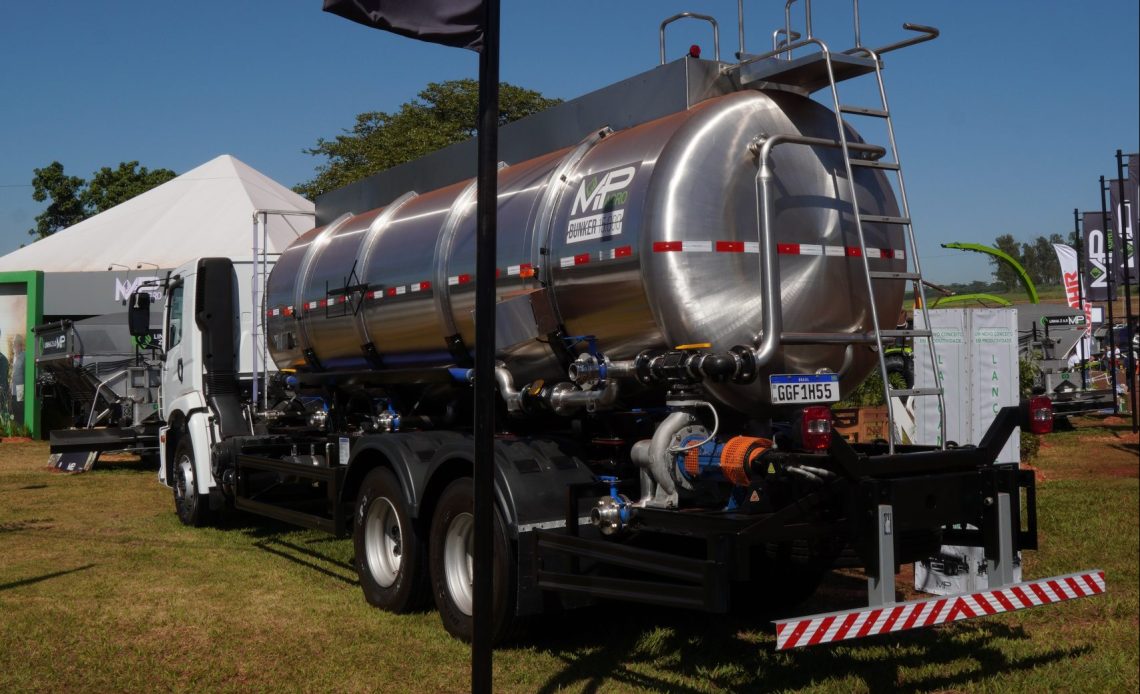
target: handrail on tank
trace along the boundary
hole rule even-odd
[[[753,141],[752,147],[760,162],[756,178],[757,190],[757,217],[760,223],[759,236],[759,259],[762,289],[762,333],[759,346],[753,351],[757,369],[764,366],[773,356],[783,340],[782,315],[777,300],[779,293],[779,270],[772,248],[770,209],[770,186],[773,176],[769,164],[770,151],[779,144],[796,144],[843,149],[844,142],[837,140],[805,136],[778,134]],[[875,145],[848,142],[847,150],[867,153],[873,157],[885,155],[885,149]],[[840,342],[836,334],[818,334],[815,342]],[[856,335],[846,333],[843,337],[847,344],[865,341]],[[796,342],[807,342],[811,336],[797,333],[794,337]],[[819,40],[809,40],[804,43],[815,42]]]
[[[913,37],[875,49],[866,49],[857,43],[855,48],[844,51],[845,54],[854,55],[859,53],[881,55],[885,53],[936,39],[940,36],[940,30],[934,27],[910,23],[903,23],[902,28],[909,31],[921,32],[921,36]]]
[[[714,56],[716,61],[720,62],[719,31],[719,27],[717,22],[714,17],[708,15],[690,12],[683,12],[667,18],[661,22],[659,29],[659,53],[660,65],[664,65],[666,61],[665,36],[665,29],[667,25],[684,18],[693,18],[709,22],[713,26],[714,46]]]
[[[783,47],[790,42],[799,40],[802,36],[800,33],[793,30],[789,36],[785,28],[779,28],[772,32],[772,45],[773,51],[778,52],[783,51]],[[779,36],[785,36],[784,40],[780,40]]]
[[[811,0],[804,0],[805,6],[805,26],[806,38],[809,40],[813,38],[811,7]],[[787,0],[785,6],[784,15],[785,13],[785,35],[790,37],[793,32],[791,25],[791,6],[798,0]],[[786,47],[786,59],[791,59],[793,49],[790,47]]]
[[[935,39],[940,35],[939,29],[929,26],[910,23],[905,23],[901,26],[906,30],[920,32],[922,36],[904,40],[875,49],[871,52],[879,55]],[[853,55],[866,52],[862,44],[859,0],[853,0],[853,17],[854,47],[843,52],[844,54]],[[773,57],[783,53],[784,59],[791,60],[793,49],[803,46],[786,43],[782,46],[776,39],[781,32],[778,28],[773,34],[773,53],[766,56]],[[784,12],[785,25],[782,32],[785,37],[794,37],[798,39],[800,35],[792,29],[791,8],[798,0],[786,0]],[[808,41],[813,37],[811,0],[804,0],[805,10],[805,34]],[[740,23],[741,45],[741,54],[743,54],[743,8],[738,6],[738,19]]]

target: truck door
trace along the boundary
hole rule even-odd
[[[177,280],[168,291],[164,338],[165,352],[162,375],[163,412],[183,396],[198,389],[200,377],[194,346],[196,341],[192,338],[194,327],[192,308],[194,274]]]

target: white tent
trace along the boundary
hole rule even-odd
[[[0,271],[37,270],[48,272],[106,271],[112,267],[173,268],[191,258],[202,256],[251,257],[254,210],[313,212],[314,204],[228,154],[222,155],[141,195],[0,258]],[[269,252],[281,252],[299,235],[313,227],[314,217],[269,215],[267,220]]]

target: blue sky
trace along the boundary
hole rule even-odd
[[[396,109],[429,82],[476,76],[476,55],[373,31],[320,11],[321,1],[208,0],[186,3],[122,0],[98,3],[62,1],[0,4],[0,255],[30,241],[26,233],[43,207],[31,199],[32,170],[58,159],[70,174],[88,177],[98,168],[132,160],[182,173],[220,154],[231,154],[289,187],[311,177],[319,161],[302,150],[351,126],[357,112]],[[864,44],[878,46],[903,38],[902,21],[933,25],[943,32],[937,41],[887,55],[885,75],[926,275],[937,283],[989,278],[990,268],[981,256],[939,248],[943,241],[987,242],[1006,232],[1022,240],[1072,230],[1072,209],[1100,209],[1097,176],[1115,177],[1114,150],[1137,151],[1140,126],[1137,0],[1001,2],[862,0]],[[561,98],[571,98],[655,66],[658,54],[657,24],[672,13],[688,10],[712,14],[721,21],[722,54],[729,57],[737,48],[734,0],[574,0],[570,2],[503,0],[502,79]],[[815,0],[815,32],[836,48],[851,45],[850,2]],[[747,49],[760,50],[783,19],[782,2],[747,2]],[[670,57],[699,42],[711,56],[711,30],[698,22],[680,22],[669,30]]]

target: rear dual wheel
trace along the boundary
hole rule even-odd
[[[431,582],[434,600],[446,630],[456,638],[470,642],[473,632],[474,578],[474,536],[473,487],[471,478],[460,478],[451,483],[442,493],[433,516],[429,541]],[[493,612],[492,643],[508,639],[515,625],[514,605],[516,578],[512,547],[503,519],[496,508],[493,532],[494,551],[492,573]]]

